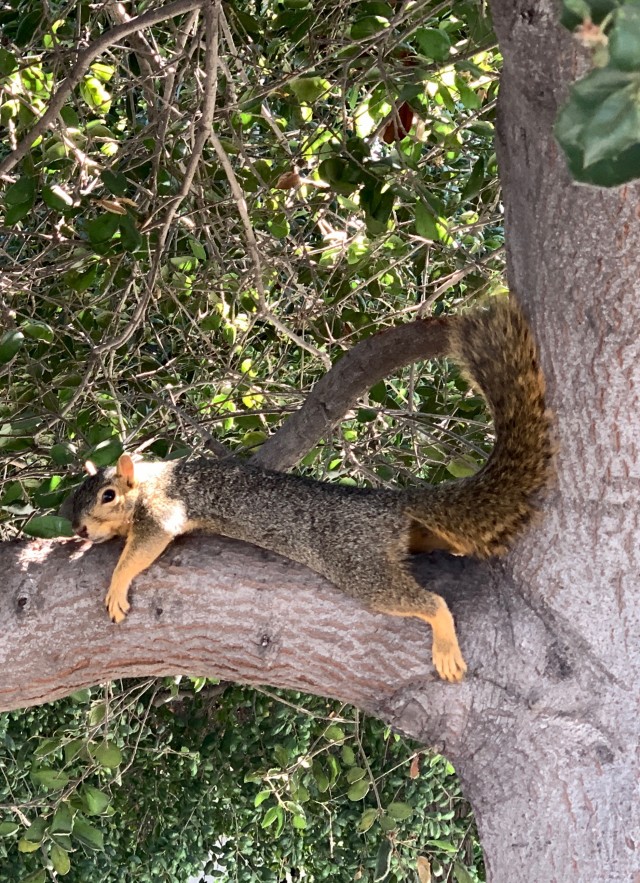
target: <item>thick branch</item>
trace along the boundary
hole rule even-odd
[[[253,459],[264,467],[284,471],[296,464],[320,438],[327,435],[359,398],[375,384],[394,371],[418,360],[436,358],[447,354],[448,348],[447,319],[426,319],[388,329],[360,342],[342,356],[316,384],[300,409],[289,417],[281,429],[264,443]]]
[[[507,605],[495,587],[505,576],[489,565],[443,555],[421,557],[419,577],[448,599],[458,622],[462,645],[471,670],[463,685],[447,685],[437,679],[430,661],[430,631],[423,623],[369,613],[307,569],[246,544],[214,537],[188,537],[176,540],[162,558],[135,581],[132,612],[122,626],[110,624],[103,607],[103,594],[120,549],[117,542],[87,548],[78,542],[17,542],[0,545],[0,564],[6,580],[0,599],[0,616],[4,626],[0,641],[0,711],[52,701],[79,688],[119,677],[182,674],[213,676],[244,683],[267,684],[331,696],[352,702],[426,742],[446,743],[453,757],[458,753],[471,703],[485,693],[506,690],[524,704],[534,686],[527,681],[532,670],[546,671],[541,683],[550,704],[563,672],[562,659],[570,669],[584,648],[566,635],[561,651],[556,646],[553,621],[546,622],[515,594]],[[580,664],[586,688],[594,663],[583,653]],[[498,668],[509,658],[509,671]],[[533,678],[537,691],[542,680]]]

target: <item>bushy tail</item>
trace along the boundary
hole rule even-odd
[[[552,444],[550,436],[550,416],[544,401],[545,383],[538,363],[537,350],[528,326],[514,299],[494,300],[488,307],[476,310],[453,320],[450,331],[451,355],[460,365],[473,385],[480,388],[487,400],[494,419],[496,438],[495,446],[486,464],[476,475],[458,481],[407,491],[408,514],[439,536],[456,552],[484,557],[504,553],[515,536],[519,534],[536,510],[534,495],[548,484],[552,473]]]

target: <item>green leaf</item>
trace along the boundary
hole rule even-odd
[[[461,200],[467,200],[471,199],[477,195],[485,184],[485,164],[484,157],[480,156],[475,163],[470,175],[465,184],[461,192]]]
[[[340,742],[344,740],[345,736],[344,730],[340,727],[336,725],[331,725],[325,730],[324,735],[325,739],[331,742]]]
[[[415,226],[417,235],[428,240],[434,241],[439,239],[439,232],[436,218],[423,202],[417,202],[415,208]]]
[[[127,214],[126,216],[120,216],[119,221],[120,237],[123,249],[127,252],[131,253],[139,249],[142,242],[142,236],[138,230],[135,222],[131,215]]]
[[[22,329],[27,337],[38,340],[44,341],[48,343],[52,343],[54,339],[54,333],[52,328],[47,324],[43,322],[33,320],[29,320],[21,324]]]
[[[41,24],[46,21],[41,7],[37,7],[32,11],[21,17],[14,41],[19,46],[25,46],[30,43],[36,31]]]
[[[353,765],[355,762],[355,754],[351,746],[345,744],[342,747],[341,753],[343,762],[349,766]]]
[[[330,784],[329,779],[321,765],[316,759],[313,763],[311,774],[319,791],[323,793],[328,790]]]
[[[277,239],[283,239],[290,234],[290,225],[286,216],[282,213],[277,213],[268,219],[267,226],[271,234]]]
[[[21,879],[20,883],[46,883],[46,871],[43,869],[41,869],[36,871]]]
[[[36,189],[35,178],[28,176],[22,176],[13,184],[8,187],[5,193],[5,203],[9,206],[14,206],[28,204],[29,206],[33,205],[35,199]]]
[[[18,330],[6,331],[0,339],[0,365],[9,362],[16,354],[24,342],[24,335],[22,331]]]
[[[31,771],[31,777],[35,784],[40,785],[48,790],[59,790],[63,788],[68,784],[69,776],[63,771],[45,767],[41,767]]]
[[[0,837],[4,837],[11,836],[19,831],[20,827],[19,824],[11,821],[0,823]]]
[[[192,238],[189,241],[189,245],[194,255],[198,260],[203,261],[207,260],[207,253],[205,247],[198,241]]]
[[[249,34],[262,37],[263,32],[262,27],[258,20],[241,10],[236,9],[232,7],[234,17],[241,26],[240,32],[245,31]]]
[[[463,865],[458,862],[454,862],[454,876],[457,883],[474,883],[474,879],[469,872]]]
[[[421,53],[428,58],[437,61],[443,61],[447,59],[449,55],[451,46],[451,42],[447,33],[439,29],[425,28],[419,28],[415,33],[415,39],[417,40]]]
[[[103,170],[101,173],[102,180],[106,188],[115,196],[125,196],[128,189],[128,182],[126,176],[120,172],[114,172],[110,170]]]
[[[70,859],[68,853],[57,844],[54,843],[51,848],[50,854],[50,858],[54,869],[59,875],[64,876],[70,871],[71,865]]]
[[[98,244],[109,241],[115,234],[118,229],[120,216],[110,212],[106,212],[93,219],[85,222],[85,229],[90,240],[94,244]]]
[[[350,31],[350,36],[352,40],[364,40],[377,34],[389,27],[389,21],[384,17],[376,15],[372,15],[363,17],[354,22]]]
[[[99,62],[94,62],[90,68],[95,77],[104,82],[108,82],[113,76],[115,72],[115,66]]]
[[[466,82],[460,77],[456,77],[456,87],[458,91],[464,107],[470,110],[476,110],[480,108],[482,103],[478,94],[466,84]]]
[[[111,741],[107,741],[100,744],[92,754],[101,766],[111,769],[114,769],[122,763],[122,753],[119,747]]]
[[[55,464],[65,466],[74,462],[75,458],[75,454],[74,453],[68,444],[60,443],[52,446],[50,450],[50,456]]]
[[[24,839],[36,844],[40,844],[44,838],[48,830],[48,821],[40,816],[37,816],[24,834]]]
[[[396,821],[403,821],[409,818],[413,814],[414,810],[409,804],[401,802],[391,802],[386,809],[388,815]]]
[[[79,293],[84,292],[94,285],[97,278],[98,270],[98,263],[93,263],[87,270],[83,271],[71,270],[64,274],[64,281],[70,288]]]
[[[52,841],[54,842],[63,849],[68,852],[73,851],[73,844],[70,835],[62,833],[56,833],[51,835]]]
[[[266,789],[259,792],[256,796],[254,800],[254,807],[258,807],[268,798],[272,795],[272,791],[270,789]]]
[[[356,801],[364,799],[370,790],[370,783],[368,779],[363,779],[353,784],[348,790],[347,795],[348,799],[352,801]]]
[[[629,124],[636,126],[637,118],[635,110],[631,121],[621,118],[621,133],[615,129],[604,133],[604,139],[608,155],[597,162],[592,159],[601,150],[600,137],[603,121],[601,116],[596,122],[595,131],[593,127],[594,117],[605,102],[618,93],[623,93],[622,105],[636,89],[640,90],[640,74],[620,71],[609,68],[595,70],[573,86],[568,101],[558,116],[555,128],[555,134],[565,152],[572,175],[579,181],[604,186],[616,186],[638,177],[640,173],[640,145],[637,137],[633,136],[633,143],[621,150],[622,145],[629,140]],[[606,109],[609,116],[612,111],[620,112],[620,99],[614,99],[613,106]],[[585,162],[586,139],[589,139],[590,163]]]
[[[640,70],[640,8],[638,4],[625,3],[618,10],[614,18],[615,23],[608,35],[609,63],[612,67],[625,71]]]
[[[80,85],[80,90],[82,97],[89,107],[97,111],[102,114],[108,113],[111,105],[111,96],[99,78],[93,76],[89,76],[84,79]]]
[[[26,217],[31,212],[32,204],[27,202],[22,204],[10,206],[6,210],[4,214],[4,220],[7,226],[11,226]]]
[[[475,474],[478,470],[478,465],[470,458],[464,456],[454,460],[447,464],[447,471],[455,478],[464,478]]]
[[[346,777],[349,784],[352,784],[362,779],[366,776],[366,770],[363,768],[354,766],[347,770]]]
[[[28,536],[47,539],[64,536],[73,536],[74,533],[70,523],[67,519],[57,515],[47,515],[43,516],[36,516],[30,519],[28,523],[23,527],[23,532]]]
[[[73,205],[73,199],[70,194],[59,185],[51,186],[46,186],[42,187],[41,194],[44,204],[58,212],[63,212],[70,209]]]
[[[291,89],[300,102],[312,104],[320,97],[328,94],[331,89],[331,84],[324,78],[316,76],[310,77],[299,77],[291,81],[290,86]]]
[[[31,853],[37,851],[40,847],[40,843],[30,841],[23,838],[18,841],[18,848],[19,852],[26,853]]]
[[[9,76],[18,66],[18,64],[14,54],[5,49],[0,47],[0,76]]]
[[[86,458],[91,460],[96,466],[100,467],[109,465],[115,462],[123,452],[122,442],[117,438],[109,438],[99,443],[90,449]]]
[[[370,808],[363,812],[363,813],[358,824],[358,832],[363,833],[370,829],[378,817],[378,809]]]
[[[66,765],[77,758],[80,753],[84,751],[87,742],[82,738],[76,738],[66,743],[63,747],[63,751]],[[89,691],[86,689],[72,693],[71,697],[75,702],[82,703],[88,701],[88,695]]]
[[[278,819],[283,816],[283,812],[282,807],[278,805],[269,808],[266,812],[261,822],[261,827],[266,828],[273,824]]]
[[[73,815],[68,804],[66,802],[62,802],[56,811],[50,826],[50,831],[53,835],[55,833],[70,834],[73,826]]]
[[[601,103],[585,126],[582,135],[582,142],[584,149],[584,164],[586,168],[602,159],[614,159],[627,148],[640,141],[640,108],[638,104],[638,84],[634,83],[612,94]]]
[[[91,815],[99,815],[105,812],[110,803],[110,798],[107,794],[92,786],[86,786],[82,791],[82,796],[87,812]]]
[[[438,839],[433,840],[428,840],[427,842],[429,845],[448,853],[457,853],[459,848],[449,841],[446,841]]]
[[[586,0],[563,0],[563,7],[568,11],[583,21],[584,20],[591,17],[591,13],[590,8]]]
[[[93,850],[104,850],[103,834],[100,830],[90,825],[81,817],[76,817],[73,828],[73,836],[84,845]]]
[[[100,701],[93,704],[89,712],[88,720],[91,727],[94,727],[101,723],[105,720],[107,712],[107,705],[105,701]]]

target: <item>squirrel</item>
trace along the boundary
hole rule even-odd
[[[97,468],[87,461],[88,478],[64,501],[61,514],[71,520],[75,534],[97,543],[120,535],[127,539],[104,601],[112,622],[122,622],[129,611],[128,591],[133,579],[151,565],[175,537],[198,528],[246,541],[307,565],[371,610],[426,621],[433,629],[432,661],[440,677],[451,682],[462,680],[466,669],[450,610],[442,597],[421,587],[410,571],[409,553],[436,549],[483,558],[503,554],[537,509],[535,497],[548,483],[551,471],[550,417],[544,402],[545,386],[531,332],[514,299],[497,299],[487,307],[444,320],[451,356],[486,398],[495,423],[496,443],[487,462],[475,475],[451,482],[396,490],[365,488],[328,483],[268,470],[237,459],[186,458],[163,462],[138,461],[122,453],[115,467]]]

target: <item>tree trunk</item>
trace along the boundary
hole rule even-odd
[[[557,9],[549,0],[493,0],[494,19],[505,60],[498,143],[506,209],[510,278],[540,342],[550,401],[557,418],[558,482],[546,500],[544,516],[503,563],[489,565],[434,555],[419,562],[421,577],[450,601],[470,671],[463,685],[447,685],[437,680],[430,665],[429,632],[421,623],[370,614],[302,567],[236,542],[192,537],[180,540],[135,583],[134,609],[123,626],[111,626],[100,604],[119,551],[113,543],[83,553],[78,543],[10,543],[0,549],[3,570],[0,709],[40,703],[111,677],[186,673],[294,688],[350,700],[418,739],[445,751],[456,765],[477,815],[490,883],[640,883],[640,799],[638,795],[640,726],[640,605],[634,603],[640,570],[639,477],[640,319],[637,186],[606,192],[572,184],[551,132],[559,102],[580,61],[570,37],[556,23]]]
[[[569,84],[585,65],[570,34],[557,25],[558,5],[547,0],[494,0],[491,11],[505,61],[500,92],[498,154],[505,201],[510,285],[522,298],[541,346],[551,405],[557,416],[558,480],[541,525],[508,560],[519,591],[554,632],[544,663],[534,662],[530,638],[514,625],[514,656],[501,658],[494,691],[477,695],[456,760],[477,818],[492,883],[564,881],[640,882],[640,779],[638,746],[640,739],[640,608],[637,602],[640,560],[638,415],[640,411],[640,266],[637,186],[608,191],[576,185],[569,178],[562,154],[552,136],[552,126]]]

